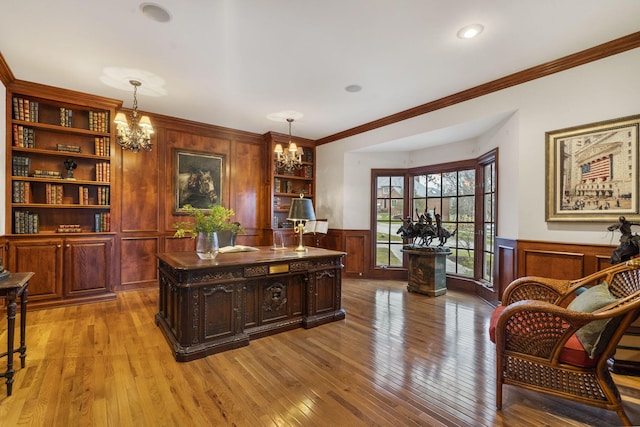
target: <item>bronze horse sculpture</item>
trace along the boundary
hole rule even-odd
[[[396,234],[400,234],[403,240],[408,240],[417,239],[416,244],[421,245],[430,246],[434,239],[438,238],[438,246],[443,247],[449,237],[454,236],[457,230],[450,232],[442,227],[442,222],[440,214],[435,213],[436,225],[433,224],[433,219],[430,213],[426,209],[424,214],[418,214],[416,209],[416,216],[418,216],[418,221],[416,222],[410,217],[405,218],[401,227],[397,230]]]

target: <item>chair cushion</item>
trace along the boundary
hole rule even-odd
[[[576,333],[577,337],[591,358],[594,358],[602,352],[608,340],[607,334],[609,334],[611,328],[606,329],[611,319],[605,319],[591,322],[579,329]],[[603,282],[586,290],[576,297],[567,307],[570,310],[582,312],[593,312],[610,304],[615,302],[616,298],[611,295],[607,283]]]
[[[575,366],[589,368],[595,366],[597,362],[597,359],[592,359],[576,336],[575,333],[565,344],[559,356],[559,362],[566,363]],[[500,315],[507,306],[497,306],[492,313],[490,320],[489,333],[491,341],[495,343],[495,332],[498,319]]]

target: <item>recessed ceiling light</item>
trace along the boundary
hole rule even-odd
[[[457,32],[457,36],[462,39],[470,39],[475,37],[482,33],[484,29],[483,25],[479,24],[472,24],[462,28]]]
[[[150,19],[161,23],[168,22],[171,20],[171,16],[169,12],[165,9],[158,5],[153,3],[143,3],[139,5],[142,13]]]
[[[358,92],[362,90],[362,88],[361,86],[356,84],[352,84],[345,87],[345,91],[353,93]]]

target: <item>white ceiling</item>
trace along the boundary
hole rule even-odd
[[[287,124],[272,122],[266,115],[291,109],[305,115],[293,123],[293,134],[316,140],[478,85],[639,31],[640,0],[243,0],[159,0],[155,2],[170,12],[171,20],[165,24],[154,21],[142,14],[139,0],[0,0],[0,50],[16,78],[123,100],[125,107],[131,107],[133,90],[128,81],[133,78],[142,81],[137,102],[141,110],[258,133],[273,131],[287,133]],[[437,133],[438,142],[470,138],[501,118],[490,118],[475,125],[464,125],[462,134],[453,129]],[[455,36],[460,26],[481,22],[486,29],[477,39],[463,40]],[[406,141],[408,149],[418,149],[424,137]],[[346,92],[345,87],[356,83],[364,88],[358,93]]]

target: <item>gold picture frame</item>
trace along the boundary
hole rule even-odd
[[[184,206],[188,204],[197,209],[208,210],[211,206],[222,205],[225,174],[225,155],[181,150],[176,149],[174,153],[174,163],[175,167],[174,180],[174,214],[185,214]]]
[[[546,132],[546,221],[577,221],[608,222],[617,221],[620,216],[632,217],[638,214],[638,142],[640,115],[636,115],[558,130]]]

